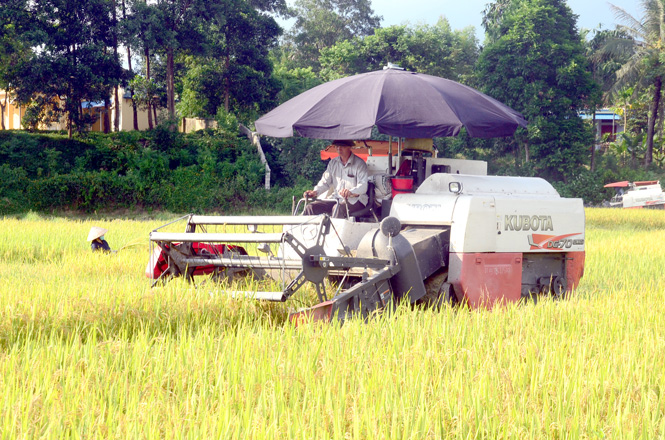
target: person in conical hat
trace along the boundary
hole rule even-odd
[[[91,247],[92,251],[96,251],[100,250],[106,252],[110,252],[111,250],[109,245],[105,239],[104,240],[104,236],[109,230],[99,227],[93,226],[90,231],[88,236],[87,241],[91,242]]]

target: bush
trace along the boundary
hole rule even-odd
[[[2,164],[0,167],[0,215],[17,213],[25,211],[26,199],[25,188],[30,184],[27,178],[27,174],[22,167],[14,168],[7,164]]]
[[[567,183],[559,182],[554,182],[553,185],[562,197],[566,197],[583,198],[585,205],[599,205],[605,200],[609,200],[612,196],[614,191],[608,188],[604,188],[605,180],[605,172],[585,170],[577,175],[575,178]]]
[[[22,167],[26,172],[28,177],[32,178],[72,172],[75,166],[77,158],[91,147],[87,144],[79,140],[68,140],[65,135],[56,133],[42,133],[34,134],[16,131],[0,132],[0,163],[9,165],[15,168]]]
[[[574,197],[583,198],[586,205],[590,205],[597,206],[608,200],[614,195],[614,191],[610,188],[604,188],[605,184],[625,180],[630,181],[663,180],[665,177],[662,170],[654,166],[649,169],[645,169],[638,167],[620,165],[614,155],[600,155],[598,159],[596,171],[584,170],[573,179],[566,183],[560,182],[554,182],[553,184],[562,197]]]
[[[304,191],[311,188],[310,184],[303,186],[297,186],[293,188],[286,188],[274,187],[269,191],[256,191],[248,198],[248,206],[256,207],[257,213],[278,213],[283,215],[287,215],[291,214],[294,196],[296,203],[301,198]]]
[[[265,171],[254,148],[247,139],[230,132],[208,130],[186,135],[161,127],[149,132],[126,132],[107,134],[89,133],[72,140],[60,133],[0,132],[0,213],[70,209],[88,212],[127,208],[169,209],[175,211],[210,211],[227,212],[244,208],[254,193],[263,188]]]
[[[135,197],[136,191],[131,179],[106,171],[98,172],[75,173],[50,177],[33,181],[27,191],[27,197],[29,201],[29,208],[41,211],[46,211],[56,209],[65,209],[80,210],[85,212],[104,211],[120,208],[130,208],[138,205]]]
[[[306,183],[311,186],[319,180],[327,165],[328,164],[320,159],[320,151],[329,143],[325,141],[301,138],[286,138],[284,139],[273,139],[269,142],[262,142],[266,156],[272,172],[271,182],[277,186],[290,187]]]

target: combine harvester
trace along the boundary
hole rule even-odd
[[[562,296],[578,285],[584,269],[585,221],[582,199],[563,199],[549,183],[539,178],[487,176],[486,162],[438,158],[433,154],[432,137],[455,136],[463,126],[471,137],[509,136],[527,123],[519,113],[479,92],[449,80],[392,68],[324,83],[284,103],[255,122],[259,134],[276,137],[300,136],[323,139],[369,139],[373,128],[391,137],[388,155],[367,157],[370,176],[368,208],[347,219],[333,219],[325,215],[313,217],[297,215],[301,207],[296,207],[292,216],[187,216],[183,232],[166,232],[168,224],[149,234],[153,253],[146,274],[157,281],[184,275],[188,280],[202,274],[229,280],[249,279],[248,288],[229,292],[233,295],[271,301],[287,301],[307,282],[314,285],[320,302],[314,307],[291,314],[292,320],[340,320],[367,315],[405,300],[410,303],[461,304],[472,308],[491,307],[504,303],[536,299],[538,295]],[[271,279],[281,288],[268,291],[257,289],[264,279]],[[396,156],[392,154],[393,135],[398,139]]]
[[[638,181],[634,182],[624,181],[607,184],[603,187],[608,188],[614,188],[616,192],[610,201],[610,207],[637,209],[644,208],[661,209],[665,209],[665,193],[663,192],[659,181]]]
[[[366,315],[404,298],[413,303],[426,300],[435,304],[460,303],[476,308],[545,295],[561,296],[575,287],[583,274],[584,260],[585,219],[582,200],[561,198],[550,184],[539,178],[487,176],[473,173],[486,168],[485,162],[421,158],[426,172],[423,182],[414,179],[415,193],[399,193],[362,217],[335,220],[327,216],[187,216],[185,230],[179,233],[152,231],[150,241],[156,246],[148,270],[148,277],[159,279],[182,276],[192,279],[195,275],[212,274],[224,278],[250,277],[254,280],[269,277],[282,283],[283,290],[266,292],[244,291],[231,293],[261,300],[286,301],[307,281],[315,286],[321,304],[294,315],[329,320],[334,317],[343,320],[354,314]],[[247,227],[246,232],[206,232],[212,227],[237,230],[237,226]],[[454,171],[431,173],[432,169]]]

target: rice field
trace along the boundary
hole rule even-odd
[[[288,307],[299,307],[303,303],[269,304],[230,299],[211,283],[191,285],[178,281],[153,288],[143,274],[148,260],[148,233],[166,221],[114,220],[86,221],[35,216],[0,219],[0,439],[18,438],[421,439],[555,439],[644,439],[665,438],[665,212],[587,209],[586,271],[578,290],[566,301],[539,301],[537,305],[511,305],[490,311],[399,309],[364,323],[360,319],[340,325],[309,325],[296,329],[287,322]],[[85,239],[92,225],[110,229],[105,238],[118,253],[92,254]]]

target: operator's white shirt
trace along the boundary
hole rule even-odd
[[[331,188],[334,188],[333,198],[340,198],[339,191],[344,188],[348,189],[355,194],[359,194],[359,197],[350,197],[347,203],[354,204],[359,201],[364,205],[368,204],[367,188],[368,176],[367,165],[361,158],[352,153],[345,166],[343,165],[340,156],[336,157],[330,160],[326,170],[318,183],[314,188],[318,195],[322,195]]]

